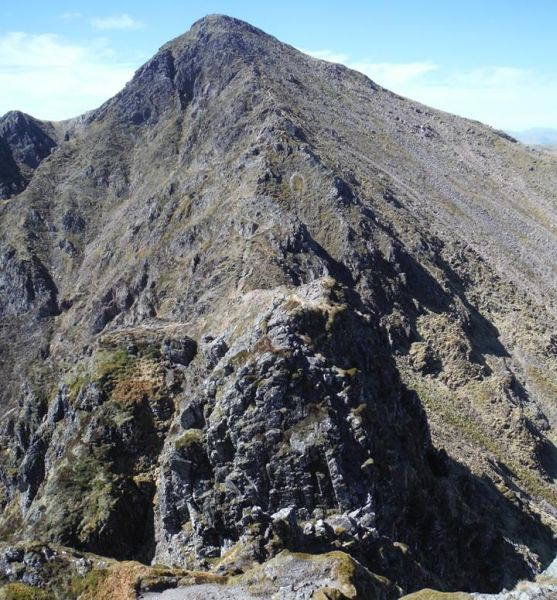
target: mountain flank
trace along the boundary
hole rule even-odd
[[[204,593],[224,598],[395,598],[427,587],[446,592],[498,593],[547,569],[557,554],[557,404],[556,274],[557,270],[557,157],[527,147],[485,125],[437,111],[391,93],[354,70],[314,59],[237,19],[212,14],[160,49],[119,94],[94,111],[66,123],[45,123],[17,112],[0,119],[0,578],[5,590],[61,598],[200,597]]]

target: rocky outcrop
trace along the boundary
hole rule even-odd
[[[57,134],[52,123],[42,122],[18,111],[10,111],[0,118],[0,199],[8,198],[20,192],[26,187],[34,172],[44,158],[48,157],[57,144]]]
[[[212,584],[223,588],[227,587],[228,578],[205,573],[186,571],[178,568],[148,567],[140,563],[129,561],[121,562],[53,544],[42,544],[35,542],[0,545],[0,598],[4,599],[61,600],[74,599],[89,600],[126,600],[136,597],[138,593],[148,593],[154,590],[162,590],[179,586],[192,586],[196,588],[205,584]]]
[[[297,289],[294,295],[265,296],[253,292],[229,330],[243,332],[239,337],[225,335],[206,342],[209,370],[196,377],[204,387],[190,391],[181,407],[180,434],[166,447],[162,457],[157,526],[157,562],[209,566],[198,559],[225,557],[228,569],[264,560],[283,548],[312,553],[343,549],[406,587],[416,580],[435,581],[435,569],[457,574],[460,569],[486,577],[481,586],[501,587],[504,581],[490,580],[484,566],[496,555],[516,572],[528,573],[528,558],[518,556],[508,541],[519,533],[506,528],[506,522],[521,521],[520,529],[531,526],[494,488],[490,488],[432,446],[425,415],[417,396],[401,382],[384,333],[379,328],[376,315],[366,312],[358,297],[329,278]],[[436,540],[424,555],[417,548],[434,531],[455,531],[464,547],[472,546],[482,530],[482,544],[470,554]],[[259,308],[254,323],[244,317],[253,303]],[[495,523],[483,515],[493,515],[496,505],[503,512]],[[548,548],[552,545],[549,529],[543,534]],[[532,529],[533,537],[542,533],[542,523]],[[454,579],[453,586],[463,588],[467,581]]]
[[[0,121],[0,135],[6,142],[10,148],[15,161],[32,169],[36,169],[43,159],[47,157],[56,146],[55,133],[52,125],[38,120],[19,111],[11,111],[4,115]]]
[[[496,594],[481,594],[477,593],[469,594],[460,592],[448,593],[430,589],[425,589],[403,597],[407,600],[514,600],[532,600],[542,598],[553,598],[557,592],[557,563],[554,561],[545,571],[538,575],[534,581],[520,581],[513,589],[507,590],[505,589]]]
[[[56,151],[26,117],[14,117],[5,178],[10,200],[0,205],[0,314],[2,333],[0,383],[0,536],[12,544],[34,540],[107,557],[106,562],[135,560],[203,571],[216,578],[245,577],[230,594],[244,593],[250,579],[277,594],[291,565],[307,598],[358,597],[328,576],[338,552],[371,586],[369,594],[394,596],[423,588],[495,593],[546,568],[557,552],[556,449],[552,441],[556,425],[555,285],[555,158],[525,148],[485,126],[437,112],[385,91],[359,73],[310,58],[234,18],[211,16],[162,48],[117,96],[77,121],[54,127]]]
[[[0,138],[0,199],[8,198],[18,193],[24,189],[24,182],[19,168],[12,155],[10,148],[4,139]]]
[[[286,600],[312,599],[316,600],[370,598],[389,599],[398,592],[390,582],[371,573],[343,552],[333,552],[317,556],[282,552],[263,568],[258,566],[239,576],[230,577],[177,568],[149,567],[132,561],[120,562],[54,545],[43,545],[35,543],[0,546],[0,584],[0,598],[46,599],[125,600],[139,596],[144,599],[168,598],[185,599],[213,598],[217,600],[248,600],[279,595]]]

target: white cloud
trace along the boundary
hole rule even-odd
[[[304,52],[315,58],[331,62],[340,63],[363,73],[381,85],[387,87],[404,83],[415,79],[426,73],[436,70],[438,66],[430,62],[391,63],[389,62],[376,62],[365,60],[352,60],[349,55],[341,53],[337,53],[331,50],[326,49],[314,51],[302,50]]]
[[[132,64],[115,62],[112,50],[104,40],[96,40],[87,44],[70,43],[53,34],[31,34],[20,32],[12,32],[0,36],[0,115],[12,109],[21,110],[39,118],[57,120],[75,116],[94,108],[119,91],[135,72]]]
[[[485,66],[463,71],[446,71],[441,76],[417,80],[395,90],[401,94],[446,111],[478,120],[502,129],[519,130],[538,126],[557,127],[557,81],[555,76],[546,75],[529,70],[506,66]]]
[[[350,57],[347,54],[337,53],[331,50],[317,50],[313,51],[304,49],[299,49],[304,53],[319,59],[324,60],[329,62],[346,64],[348,62]]]
[[[394,63],[383,62],[383,63],[362,62],[350,62],[349,67],[362,72],[385,87],[395,86],[405,84],[418,78],[425,74],[438,69],[438,65],[428,62]]]
[[[497,89],[506,88],[513,88],[519,85],[524,85],[531,81],[534,74],[529,71],[512,67],[482,67],[462,72],[455,73],[450,79],[457,85],[465,86],[469,88],[493,88]]]
[[[127,29],[134,30],[142,28],[144,26],[142,22],[133,18],[129,14],[122,14],[103,17],[96,17],[89,20],[94,29],[102,30]]]
[[[354,59],[348,55],[330,50],[304,51],[317,58],[340,63],[365,74],[377,83],[399,94],[445,111],[481,121],[502,129],[519,130],[538,126],[557,127],[557,77],[539,74],[534,71],[507,66],[482,66],[466,70],[451,70],[429,62],[388,63]]]
[[[484,66],[467,70],[450,70],[429,62],[394,63],[352,59],[346,54],[325,50],[307,52],[318,58],[341,63],[361,71],[378,83],[397,93],[443,110],[482,121],[503,129],[520,130],[538,126],[557,128],[557,77],[552,74],[542,74],[509,66]],[[31,34],[13,31],[0,36],[0,115],[12,109],[22,110],[39,118],[56,120],[78,115],[96,107],[119,91],[132,76],[136,66],[128,62],[118,62],[107,41],[99,39],[79,44],[69,42],[53,34]]]
[[[420,82],[395,90],[400,94],[445,111],[481,121],[504,130],[521,130],[539,126],[557,128],[557,84],[555,80],[548,84],[534,76],[525,84],[512,86],[507,83],[500,86],[492,85],[470,85],[454,83],[454,78],[450,77],[438,82]]]
[[[78,12],[66,12],[59,15],[59,18],[63,20],[76,20],[82,18],[82,14]]]

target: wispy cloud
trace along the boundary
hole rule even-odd
[[[121,14],[102,17],[96,17],[91,19],[90,22],[93,27],[98,30],[114,30],[118,29],[121,30],[123,29],[136,30],[141,28],[145,25],[140,21],[127,14],[123,13]]]
[[[557,127],[557,79],[553,76],[531,70],[521,69],[509,66],[484,66],[473,69],[463,70],[446,69],[430,78],[426,77],[395,89],[398,93],[443,110],[475,119],[503,129],[518,130],[538,126]]]
[[[555,75],[538,73],[531,70],[502,65],[481,65],[473,69],[459,70],[447,68],[429,61],[401,63],[379,62],[362,59],[355,59],[347,54],[329,50],[303,51],[319,59],[340,63],[365,74],[377,83],[399,94],[440,109],[484,122],[505,129],[524,129],[538,125],[557,127],[557,79]]]
[[[352,60],[349,55],[335,52],[331,50],[326,49],[314,51],[302,50],[306,53],[314,57],[331,62],[340,63],[365,74],[378,83],[386,87],[406,83],[419,77],[424,74],[438,69],[438,65],[431,62],[411,62],[405,63],[375,62],[368,60]]]
[[[120,90],[133,75],[134,67],[130,64],[115,61],[113,52],[106,41],[96,40],[82,44],[70,43],[53,34],[32,34],[21,32],[12,32],[0,36],[0,114],[12,109],[19,109],[44,119],[60,119],[74,116],[96,107]]]
[[[79,12],[65,12],[58,15],[59,20],[60,19],[66,21],[81,19],[83,15]]]
[[[470,88],[513,88],[520,85],[526,85],[535,77],[535,73],[527,70],[511,67],[490,66],[492,67],[482,67],[452,74],[450,80],[456,85],[466,86]]]
[[[425,74],[438,69],[438,65],[428,62],[392,63],[387,62],[377,63],[362,61],[350,63],[351,68],[355,69],[367,75],[371,78],[379,82],[386,87],[401,85],[417,79]]]
[[[309,55],[319,59],[324,60],[331,62],[345,64],[350,61],[349,55],[341,53],[337,53],[333,51],[328,49],[320,50],[309,50],[300,48],[301,51]]]

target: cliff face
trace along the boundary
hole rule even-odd
[[[0,122],[1,179],[0,254],[1,384],[0,535],[11,544],[40,540],[106,556],[235,574],[294,551],[317,555],[340,551],[389,595],[428,586],[448,590],[497,591],[548,566],[557,551],[556,447],[557,340],[555,336],[556,206],[557,161],[548,154],[532,151],[484,125],[442,113],[394,95],[345,67],[314,60],[238,20],[213,15],[196,23],[189,32],[164,46],[116,97],[78,121],[48,125],[11,113]]]
[[[57,145],[58,132],[53,124],[48,122],[42,122],[18,111],[12,111],[0,118],[0,199],[6,199],[22,191],[30,180],[35,170]]]

